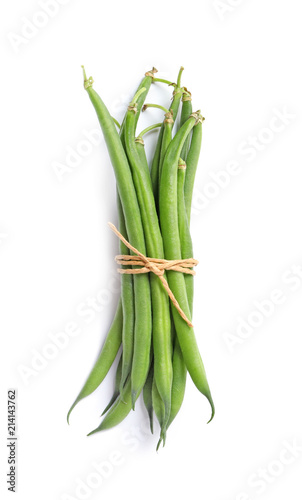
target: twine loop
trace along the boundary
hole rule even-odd
[[[168,283],[164,276],[166,270],[179,272],[192,275],[196,274],[192,268],[198,264],[197,260],[192,258],[186,259],[173,260],[159,259],[147,257],[130,244],[117,229],[112,223],[109,223],[110,228],[129,249],[137,255],[118,255],[114,258],[118,264],[122,266],[142,266],[135,269],[131,268],[129,269],[121,268],[117,269],[120,274],[140,274],[152,272],[160,279],[167,293],[180,315],[189,326],[193,327],[192,323],[185,314],[181,308],[171,289],[170,288]]]

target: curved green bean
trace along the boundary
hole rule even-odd
[[[104,418],[99,426],[88,434],[89,436],[98,432],[109,429],[117,425],[121,422],[127,417],[130,412],[132,408],[131,401],[131,383],[129,378],[125,385],[123,393],[123,399],[119,396]]]
[[[121,299],[119,303],[114,320],[108,333],[101,351],[94,366],[91,371],[82,389],[69,410],[67,416],[67,420],[69,424],[70,414],[77,404],[84,398],[91,394],[100,384],[104,379],[113,363],[115,359],[122,342],[122,328],[123,320]]]
[[[130,243],[141,252],[145,254],[146,250],[144,234],[139,206],[127,157],[123,147],[121,139],[116,130],[115,125],[109,112],[101,99],[92,87],[92,79],[87,79],[84,72],[85,87],[97,114],[115,173],[119,195],[120,197],[126,224],[126,229]],[[134,339],[139,339],[143,332],[146,338],[151,338],[151,299],[149,277],[145,274],[133,275],[134,288],[135,320]],[[132,367],[136,365],[137,356],[134,345],[134,351]],[[139,97],[144,93],[143,86],[140,90]],[[134,114],[134,123],[136,122],[135,113]],[[124,132],[125,136],[125,125]]]
[[[101,415],[102,417],[110,409],[116,400],[120,393],[120,386],[122,371],[122,365],[123,353],[121,353],[121,354],[117,368],[115,377],[115,381],[114,392],[108,404],[103,411]]]

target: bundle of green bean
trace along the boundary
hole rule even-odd
[[[191,93],[181,85],[182,67],[175,84],[155,77],[156,69],[147,72],[128,107],[121,126],[114,119],[93,87],[93,78],[87,78],[83,67],[85,87],[99,119],[116,178],[119,231],[124,238],[120,243],[120,252],[125,258],[134,253],[127,247],[127,242],[145,256],[153,259],[180,260],[193,258],[192,242],[189,230],[193,185],[201,147],[203,117],[199,111],[192,113]],[[191,321],[193,309],[193,275],[168,269],[164,275],[170,289],[182,312],[183,317],[171,301],[158,275],[153,272],[121,274],[121,296],[114,319],[98,358],[79,394],[69,410],[67,420],[76,404],[90,394],[102,383],[120,350],[120,357],[116,372],[114,395],[103,412],[104,418],[99,426],[88,435],[111,428],[121,422],[135,406],[136,401],[141,393],[149,416],[151,432],[153,433],[153,413],[157,417],[161,429],[157,449],[161,443],[165,444],[167,430],[182,405],[185,389],[187,370],[198,390],[209,400],[212,412],[210,420],[214,417],[214,406]],[[156,104],[144,104],[150,88],[156,81],[173,86],[172,101],[169,110]],[[164,112],[164,122],[151,125],[136,136],[136,131],[140,113],[150,107],[160,107]],[[143,136],[158,126],[159,134],[150,170],[146,158]],[[173,128],[182,102],[178,131],[173,135]],[[140,266],[131,265],[126,267],[135,270]]]

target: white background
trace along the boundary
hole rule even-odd
[[[232,0],[196,2],[80,1],[58,2],[53,17],[42,16],[39,1],[17,0],[1,7],[1,107],[2,131],[0,197],[1,311],[1,460],[0,464],[1,498],[6,498],[7,449],[6,444],[6,394],[9,387],[18,389],[18,494],[19,499],[69,500],[89,498],[184,498],[188,496],[210,500],[268,500],[301,499],[302,430],[301,375],[301,277],[292,278],[302,264],[301,124],[301,8],[299,0]],[[146,70],[156,66],[160,76],[175,80],[180,65],[186,66],[182,81],[193,93],[193,106],[206,116],[201,157],[197,176],[192,227],[195,255],[201,262],[197,268],[194,322],[217,410],[213,423],[205,425],[210,413],[207,403],[189,380],[183,408],[169,431],[166,448],[155,453],[157,437],[145,433],[146,414],[141,404],[118,428],[87,438],[85,434],[96,426],[113,388],[113,372],[98,390],[75,409],[68,428],[65,415],[92,366],[113,317],[118,294],[109,292],[109,302],[100,313],[80,317],[79,310],[102,290],[109,290],[116,272],[113,257],[119,246],[106,221],[116,222],[115,185],[104,143],[94,147],[59,179],[55,172],[56,162],[66,166],[67,149],[80,150],[85,131],[98,129],[95,113],[82,86],[81,63],[94,77],[95,87],[117,119],[121,119],[127,103]],[[34,371],[37,359],[52,341],[48,335],[61,333],[70,322],[76,324],[76,335]],[[237,171],[224,186],[213,183],[213,174],[225,170],[229,162],[236,162]],[[169,104],[170,89],[158,83],[148,98]],[[278,296],[281,303],[270,306],[270,317],[256,314],[256,303]],[[139,126],[162,119],[161,111],[149,110]],[[237,332],[240,321],[252,322],[244,341]],[[246,150],[246,143],[256,136],[258,149]],[[283,121],[271,119],[278,113],[291,115]],[[24,29],[30,20],[45,26]],[[96,474],[95,463],[102,463],[101,476]],[[231,349],[226,332],[237,342]],[[294,442],[295,452],[285,451]]]

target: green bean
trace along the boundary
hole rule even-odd
[[[84,86],[97,113],[116,178],[119,229],[124,238],[120,243],[120,253],[126,257],[133,253],[135,247],[144,255],[157,259],[176,260],[193,258],[193,250],[189,227],[193,187],[200,150],[202,135],[202,117],[199,111],[192,114],[191,93],[180,84],[184,67],[180,67],[176,85],[167,80],[155,77],[156,69],[147,72],[139,85],[120,125],[110,114],[102,100],[92,87],[92,78],[87,79],[84,68]],[[160,434],[156,449],[165,444],[167,431],[182,405],[188,371],[196,387],[209,401],[212,412],[210,420],[214,417],[215,410],[203,363],[191,322],[193,311],[193,276],[169,270],[165,273],[170,289],[184,314],[180,315],[170,299],[158,276],[152,272],[148,273],[121,274],[121,297],[116,314],[101,351],[83,387],[68,413],[67,421],[72,410],[79,401],[95,390],[105,377],[113,363],[121,346],[122,352],[117,366],[113,395],[102,414],[105,415],[99,426],[87,435],[119,425],[134,407],[141,391],[149,419],[152,434],[155,414],[160,426]],[[169,109],[159,104],[144,104],[152,82],[161,82],[174,87],[171,105]],[[148,126],[136,137],[136,129],[141,111],[149,107],[159,108],[165,112],[164,122]],[[144,144],[143,135],[160,126],[154,155],[149,169]],[[140,268],[132,258],[130,264],[134,270]],[[180,120],[178,114],[181,99],[182,105]],[[173,125],[177,128],[173,139],[172,133]],[[127,249],[127,240],[133,250]]]
[[[133,353],[134,323],[135,325],[134,308],[133,277],[131,274],[121,274],[121,291],[123,315],[122,343],[123,347],[122,366],[119,390],[122,394],[125,382],[130,372],[131,368]],[[120,198],[117,192],[117,202],[119,221],[119,232],[128,240],[124,215]],[[120,255],[128,255],[129,251],[128,247],[119,239]]]
[[[162,399],[159,393],[156,382],[155,377],[153,377],[152,390],[152,403],[154,411],[161,428],[160,438],[157,445],[156,450],[158,450],[162,442],[165,443],[166,437],[166,428],[167,424],[166,419],[166,413],[164,401]]]
[[[137,143],[135,143],[135,126],[133,108],[135,104],[134,99],[130,104],[125,125],[125,142],[127,154],[131,168],[140,208],[148,255],[157,258],[164,258],[163,245],[153,193],[151,180],[148,165],[137,152]],[[169,299],[158,277],[151,273],[152,322],[154,361],[154,375],[159,393],[165,404],[165,422],[168,423],[171,401],[172,371],[170,336],[170,324]],[[141,390],[146,380],[149,366],[150,342],[141,333],[139,338],[135,339],[133,363],[131,377],[132,382],[133,402],[136,397],[136,393]],[[137,373],[133,370],[137,367]]]
[[[151,433],[153,434],[153,414],[152,393],[152,388],[154,372],[153,362],[150,367],[148,375],[143,390],[143,398],[146,409],[148,414],[150,426]]]
[[[107,336],[104,344],[95,364],[90,373],[81,391],[68,411],[67,418],[68,424],[70,415],[75,406],[84,398],[91,394],[100,384],[104,379],[108,372],[117,354],[122,342],[122,328],[123,320],[121,299],[120,301],[113,322]]]
[[[172,140],[165,155],[162,172],[160,190],[160,219],[163,237],[165,256],[167,260],[181,259],[181,250],[178,226],[177,185],[177,179],[178,161],[182,148],[187,136],[201,117],[199,113],[194,113],[183,125]],[[207,397],[212,409],[211,420],[214,415],[214,404],[211,395],[206,376],[203,363],[199,352],[194,332],[180,316],[175,308],[172,308],[172,312],[177,335],[187,368],[194,383],[201,393]],[[169,285],[177,300],[187,317],[190,317],[190,311],[183,274],[171,271],[167,273]]]
[[[130,412],[132,408],[131,403],[131,383],[129,378],[126,383],[123,394],[123,399],[119,396],[113,405],[105,416],[105,417],[99,426],[88,434],[89,436],[100,431],[109,429],[117,425],[125,419]]]
[[[134,328],[133,280],[131,275],[122,274],[122,286],[123,308],[124,323],[123,332],[123,366],[120,387],[121,399],[122,397],[123,387],[131,369],[133,354]],[[152,79],[151,77],[145,77],[140,84],[137,90],[138,97],[136,100],[136,108],[138,112],[135,117],[135,128],[137,123],[140,109],[141,110],[145,97],[141,97],[142,94],[147,93],[151,85]],[[121,232],[127,239],[126,229],[121,204],[118,195],[118,210],[120,221]],[[125,124],[127,115],[126,111],[120,131],[120,136],[124,147],[125,145],[124,133],[125,131]],[[120,252],[122,255],[129,254],[129,249],[120,240]],[[142,134],[146,133],[152,128],[150,127],[141,132]]]
[[[142,165],[147,165],[147,159],[145,149],[144,141],[141,136],[138,136],[135,140],[136,151],[140,161]]]
[[[171,409],[169,421],[167,426],[167,430],[175,418],[180,409],[183,402],[185,391],[187,371],[182,352],[179,343],[177,336],[175,342],[173,353],[173,379],[171,401]]]
[[[115,125],[106,107],[101,99],[92,87],[92,79],[87,80],[84,72],[85,87],[97,113],[115,173],[119,195],[120,197],[126,224],[126,229],[130,243],[140,251],[145,254],[146,250],[144,235],[139,207],[130,169],[127,157],[122,145],[122,141],[116,130]],[[149,277],[146,274],[134,275],[135,323],[134,339],[139,339],[144,332],[145,338],[151,338],[151,301]],[[132,368],[137,366],[138,362],[134,345],[134,354]],[[144,92],[141,87],[139,96]],[[134,393],[132,398],[135,399]]]
[[[162,167],[165,155],[168,147],[172,139],[172,131],[174,123],[173,117],[173,113],[168,111],[165,115],[165,116],[162,141],[161,146],[160,158],[159,167],[159,174],[158,179],[159,185],[160,187],[160,182]]]
[[[177,184],[178,223],[181,248],[182,259],[190,258],[193,257],[193,253],[191,239],[188,226],[186,210],[184,198],[184,186],[186,171],[186,164],[181,158],[179,162]],[[173,353],[173,378],[171,402],[171,412],[168,425],[169,427],[179,411],[183,401],[185,390],[187,372],[186,367],[180,347],[178,339],[176,337]],[[184,275],[188,300],[191,315],[192,317],[193,299],[193,276],[188,274]]]
[[[187,215],[184,194],[184,187],[186,175],[186,164],[180,157],[178,164],[177,189],[178,220],[179,235],[180,239],[181,249],[181,258],[186,259],[193,258],[193,248],[191,236],[189,228]],[[193,289],[194,285],[193,280],[193,275],[188,274],[184,274],[184,277],[191,316],[192,318],[193,310]]]
[[[163,123],[160,129],[157,142],[151,165],[151,175],[152,189],[153,191],[156,204],[158,203],[158,192],[159,184],[158,180],[159,174],[159,168],[160,160],[161,146],[164,128]]]
[[[115,377],[115,381],[114,392],[108,404],[105,408],[101,415],[102,416],[110,409],[116,400],[120,393],[120,386],[122,371],[122,365],[123,353],[121,353],[121,354],[117,368]]]
[[[184,188],[184,192],[186,208],[188,220],[188,224],[190,225],[191,208],[192,200],[193,189],[196,171],[200,154],[202,138],[202,123],[198,123],[193,129],[191,143],[189,152],[186,161],[187,167],[186,172],[186,176]]]
[[[163,123],[159,134],[154,155],[151,166],[151,177],[152,185],[156,206],[158,206],[159,177],[160,167],[161,152],[162,142],[164,130],[164,123]],[[178,74],[177,83],[175,84],[167,83],[174,86],[174,89],[172,98],[172,102],[169,110],[172,114],[175,123],[177,116],[181,98],[183,91],[181,87],[181,76],[184,68],[181,67]],[[155,82],[157,79],[154,79]]]
[[[176,120],[180,103],[183,92],[183,88],[181,86],[181,79],[182,73],[184,69],[185,68],[181,67],[178,74],[177,81],[173,94],[172,103],[170,107],[170,110],[173,114],[174,123]]]
[[[192,101],[191,94],[185,87],[184,90],[182,97],[182,107],[180,121],[180,126],[182,126],[192,113]],[[189,134],[185,142],[181,152],[181,158],[185,161],[186,161],[190,145],[191,134]]]

